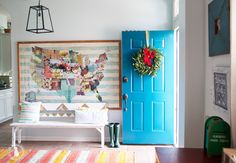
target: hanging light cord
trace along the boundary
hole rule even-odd
[[[40,1],[40,0],[39,1],[38,5],[41,9],[42,11],[42,7]],[[40,10],[38,13],[39,18],[41,15]]]

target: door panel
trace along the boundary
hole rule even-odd
[[[165,85],[165,81],[164,83],[165,79],[164,72],[164,67],[165,59],[163,56],[162,60],[162,64],[160,70],[159,69],[158,74],[155,78],[151,79],[153,80],[153,85],[152,83],[153,89],[153,91],[156,93],[164,92],[165,90],[164,91]]]
[[[164,127],[165,123],[164,121],[165,119],[164,114],[165,116],[165,109],[164,102],[153,102],[152,113],[153,111],[153,131],[164,131]]]
[[[132,124],[132,131],[143,131],[144,127],[144,122],[143,117],[144,117],[143,113],[144,115],[144,110],[143,103],[141,102],[132,102],[132,105],[131,110],[133,119]]]
[[[131,72],[130,80],[132,81],[131,86],[132,90],[131,91],[132,93],[136,93],[143,92],[144,90],[144,81],[142,76],[138,76],[137,77],[136,72],[135,73],[133,69]]]
[[[132,57],[138,50],[146,45],[146,37],[144,31],[138,31],[134,32],[122,32],[122,76],[128,77],[128,82],[122,82],[122,94],[127,94],[128,96],[127,103],[123,100],[122,104],[123,112],[123,144],[173,144],[173,134],[174,130],[173,128],[174,124],[173,120],[174,116],[174,62],[173,56],[174,52],[174,38],[173,31],[151,31],[149,36],[149,42],[151,47],[158,48],[163,54],[161,69],[157,73],[157,77],[145,76],[140,76],[134,69],[132,65]]]
[[[140,39],[136,38],[138,39],[130,39],[131,43],[131,47],[129,48],[134,49],[139,49],[143,47],[144,45],[144,40]]]

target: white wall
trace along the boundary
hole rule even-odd
[[[4,7],[0,5],[0,15],[3,15],[7,17],[7,21],[9,21],[10,23],[11,19],[10,14],[8,13]],[[1,2],[0,1],[0,3],[1,3]]]
[[[206,33],[205,38],[206,45],[205,52],[206,68],[205,81],[205,119],[209,116],[218,116],[222,118],[229,123],[230,123],[230,112],[226,112],[222,109],[217,108],[214,104],[213,94],[214,89],[213,76],[213,70],[217,67],[230,67],[230,63],[231,57],[228,53],[228,55],[223,55],[211,57],[209,57],[208,44],[208,4],[213,0],[205,0],[205,14],[206,12],[205,19],[205,29]]]
[[[177,108],[177,129],[178,134],[177,145],[180,147],[189,147],[202,148],[204,139],[204,109],[205,95],[204,91],[205,87],[205,24],[205,9],[204,11],[205,0],[180,0],[179,12],[178,16],[174,18],[173,25],[174,28],[179,27],[180,36],[179,45],[179,93],[179,102]]]
[[[49,7],[51,14],[55,31],[54,33],[37,35],[25,31],[27,17],[29,6],[37,4],[37,1],[25,0],[1,0],[0,5],[4,7],[11,15],[12,27],[12,50],[13,80],[13,86],[16,93],[17,91],[17,71],[16,48],[17,41],[34,41],[41,40],[45,41],[52,40],[94,40],[117,39],[121,39],[121,31],[126,30],[147,30],[170,29],[172,28],[172,0],[120,0],[116,1],[112,0],[101,0],[97,1],[91,0],[59,0],[41,1],[42,4]],[[78,140],[84,140],[85,136],[89,137],[85,140],[98,140],[98,136],[95,132],[89,131],[77,132],[69,130],[68,131],[64,131],[53,130],[53,132],[48,132],[48,130],[39,130],[35,131],[27,131],[23,134],[30,139],[35,139],[39,138],[43,139],[47,135],[53,138],[61,139],[67,136],[74,140],[76,135]],[[122,116],[121,111],[110,111],[109,118],[112,121],[121,122]],[[17,96],[15,96],[15,101],[17,101]]]
[[[236,2],[235,0],[231,0],[231,103],[231,128],[232,133],[233,147],[236,148],[236,97],[235,99],[236,95],[236,59],[236,23]]]
[[[186,74],[185,79],[185,139],[184,144],[185,142],[185,147],[196,147],[203,148],[204,118],[204,96],[205,74],[205,44],[204,40],[205,34],[204,15],[205,17],[204,4],[205,6],[204,0],[185,0],[186,4],[185,9],[186,9],[185,18],[186,22],[185,31],[185,62],[185,70]]]
[[[179,59],[178,68],[179,74],[177,74],[177,84],[177,96],[176,103],[177,101],[176,116],[176,136],[177,134],[176,145],[178,147],[184,147],[185,143],[185,101],[185,83],[186,79],[185,75],[186,71],[186,64],[185,66],[186,60],[186,51],[185,47],[186,39],[185,37],[186,33],[186,18],[185,20],[186,7],[185,0],[179,0],[179,14],[175,17],[173,17],[173,29],[175,29],[179,28],[179,56],[175,56]]]

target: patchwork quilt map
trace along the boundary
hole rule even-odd
[[[47,49],[34,46],[36,47],[32,47],[32,51],[34,55],[32,56],[31,61],[33,63],[30,69],[33,80],[37,83],[37,85],[45,89],[52,90],[57,90],[58,95],[66,96],[67,102],[71,102],[71,98],[72,98],[76,95],[85,95],[85,92],[89,92],[91,91],[95,93],[98,100],[102,102],[102,98],[99,93],[97,89],[101,81],[104,77],[103,71],[105,67],[106,63],[108,59],[106,53],[99,54],[97,60],[94,62],[90,61],[89,55],[84,55],[72,50],[61,50]]]

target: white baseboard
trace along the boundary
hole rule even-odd
[[[39,136],[41,137],[35,136],[22,136],[22,140],[25,141],[73,141],[88,142],[99,142],[101,141],[100,137],[47,137],[49,136],[45,137]],[[110,138],[109,137],[105,137],[105,142],[109,142]],[[118,139],[121,141],[121,138]]]
[[[12,115],[11,117],[10,117],[0,120],[0,123],[6,122],[7,121],[14,118],[13,117]]]

